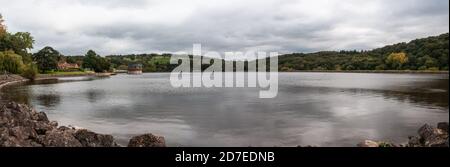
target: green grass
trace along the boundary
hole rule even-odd
[[[54,71],[56,72],[51,72],[47,74],[54,75],[80,75],[94,73],[90,71],[76,71],[68,72],[58,71]]]
[[[40,74],[39,73],[38,78],[57,77],[64,77],[77,76],[90,75],[96,73],[92,71],[73,71],[69,72],[57,71],[52,71],[54,72],[49,72],[44,74]]]

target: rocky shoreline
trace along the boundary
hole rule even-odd
[[[412,136],[408,137],[408,144],[397,144],[388,142],[378,141],[366,140],[356,145],[359,147],[449,147],[449,122],[439,122],[436,127],[426,124],[419,128],[417,132],[419,136]]]
[[[99,134],[85,129],[81,129],[73,127],[59,126],[57,122],[48,120],[47,115],[43,112],[38,112],[24,104],[18,104],[14,102],[9,102],[9,103],[2,105],[0,109],[0,147],[120,147],[120,145],[116,143],[113,136],[104,134]],[[165,147],[165,142],[164,137],[157,136],[150,134],[145,134],[133,137],[132,137],[127,147]]]
[[[15,83],[25,82],[29,80],[18,75],[0,75],[0,89],[1,89],[6,86],[8,85],[17,84]]]

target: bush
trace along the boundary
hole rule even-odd
[[[423,70],[421,71],[426,70],[427,70],[427,67],[426,66],[422,66],[417,69],[419,70]]]
[[[431,67],[427,69],[430,71],[439,71],[439,68],[437,67]]]
[[[19,55],[18,55],[11,51],[7,51],[3,52],[0,52],[0,72],[6,71],[10,73],[16,74],[20,74],[22,71],[24,66],[22,61],[22,57]]]
[[[22,73],[22,76],[28,79],[34,80],[37,77],[38,71],[37,65],[33,63],[32,63],[28,65],[24,68],[24,69]]]
[[[384,64],[380,65],[379,65],[375,67],[375,70],[385,70],[385,68],[386,68]]]

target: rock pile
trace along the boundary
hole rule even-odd
[[[397,145],[392,143],[384,142],[379,142],[368,140],[366,140],[356,145],[359,147],[396,147],[400,146],[409,147],[449,147],[449,123],[447,122],[440,122],[442,123],[438,123],[437,127],[434,127],[428,124],[423,125],[418,131],[418,136],[410,136],[408,139],[408,143],[404,145]]]
[[[448,132],[449,124],[448,122],[440,122],[442,123],[438,123],[437,127],[434,127],[430,125],[426,124],[421,127],[418,131],[419,136],[413,136],[409,137],[408,147],[449,147],[449,136]]]
[[[159,136],[155,136],[151,134],[143,134],[145,135],[136,136],[130,139],[128,146],[129,147],[163,147],[165,146],[165,142],[164,138]]]
[[[0,107],[0,147],[117,147],[119,146],[111,135],[100,134],[84,129],[79,129],[71,127],[62,126],[58,127],[58,123],[54,121],[49,121],[45,113],[43,112],[38,112],[24,104],[18,104],[14,102],[11,102]],[[144,134],[144,135],[133,137],[128,146],[151,147],[163,147],[166,145],[163,137],[154,136],[151,134]]]

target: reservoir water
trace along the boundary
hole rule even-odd
[[[46,112],[50,120],[56,120],[61,125],[73,125],[89,129],[96,132],[114,135],[120,144],[125,145],[131,136],[148,133],[164,136],[168,146],[293,146],[304,145],[327,146],[354,146],[363,139],[381,140],[402,143],[407,141],[407,136],[417,135],[417,129],[425,123],[434,125],[438,122],[449,121],[449,74],[376,74],[354,73],[280,73],[278,97],[271,99],[258,99],[259,88],[175,88],[171,86],[168,73],[147,73],[142,75],[119,75],[106,78],[91,78],[85,77],[63,78],[58,81],[50,81],[9,86],[2,89],[0,96],[3,102],[13,100],[30,104],[38,110]]]

